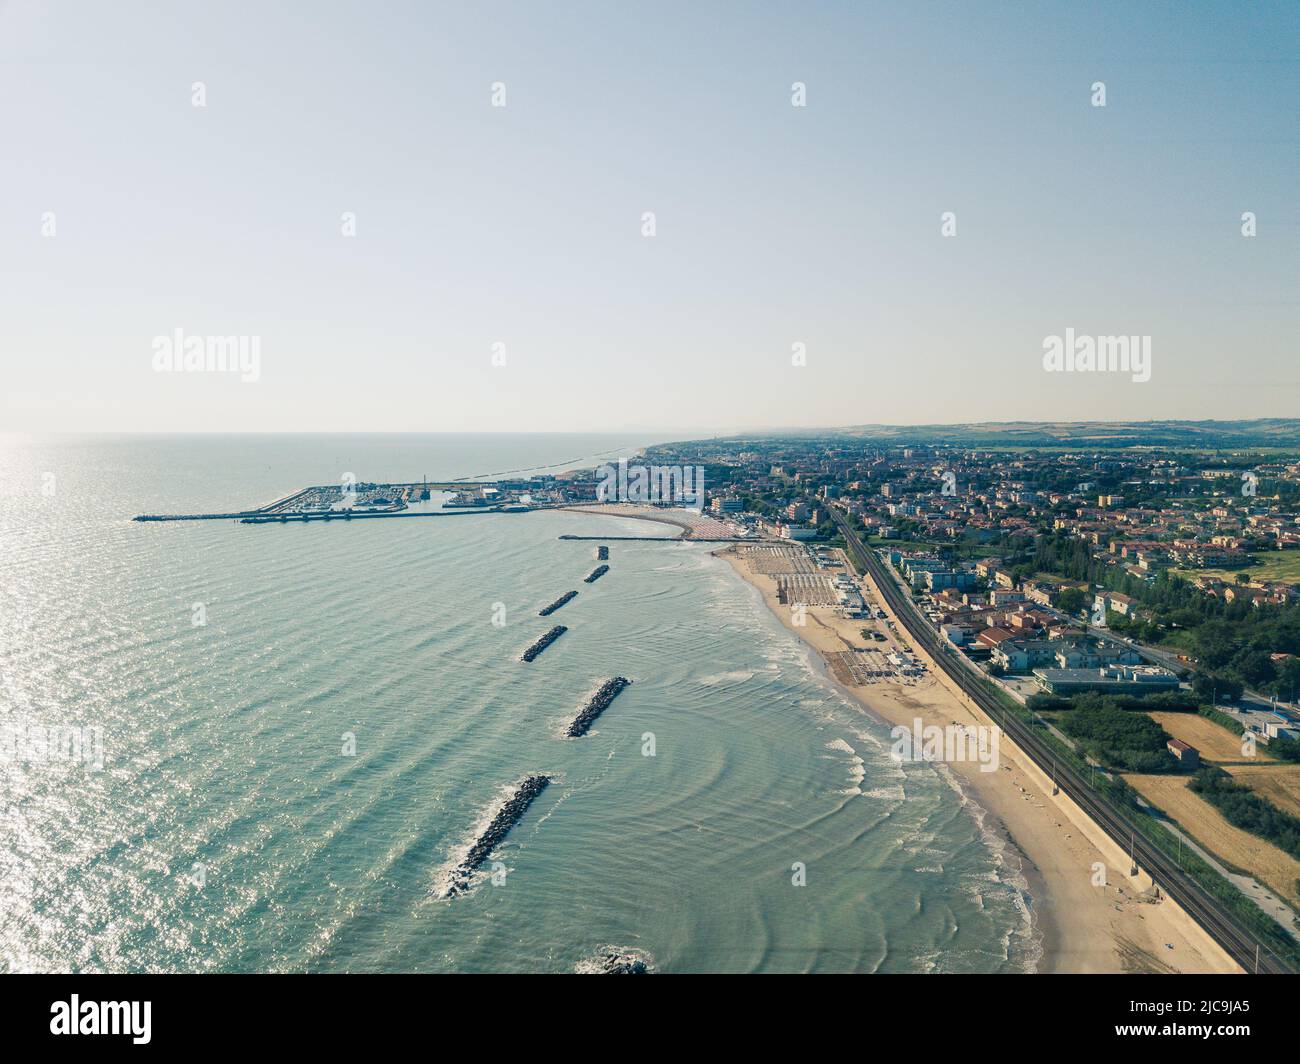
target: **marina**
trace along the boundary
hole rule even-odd
[[[549,476],[472,482],[461,481],[364,482],[348,476],[336,484],[310,486],[295,491],[264,506],[206,513],[140,514],[133,519],[140,522],[235,520],[249,524],[358,518],[442,516],[469,514],[523,512],[590,500],[594,495],[594,481],[588,476],[564,480]],[[434,496],[446,497],[439,504]]]

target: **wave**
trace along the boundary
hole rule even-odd
[[[728,672],[712,674],[698,678],[697,682],[704,686],[716,686],[722,684],[736,684],[746,682],[754,677],[754,672],[742,669]]]

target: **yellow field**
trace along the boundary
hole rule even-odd
[[[1227,765],[1234,762],[1255,764],[1262,760],[1273,762],[1265,753],[1267,746],[1261,742],[1257,745],[1255,758],[1248,758],[1243,755],[1240,738],[1210,719],[1191,713],[1169,712],[1151,712],[1150,717],[1169,735],[1198,749],[1203,760]]]
[[[1132,774],[1124,776],[1125,780],[1149,801],[1174,819],[1202,845],[1226,863],[1246,871],[1293,904],[1300,904],[1300,893],[1297,889],[1297,881],[1300,877],[1300,862],[1271,844],[1228,823],[1215,808],[1188,789],[1188,778],[1181,776]],[[1257,771],[1264,766],[1250,766]]]
[[[1267,799],[1283,811],[1300,818],[1300,764],[1290,763],[1268,762],[1261,764],[1242,764],[1224,766],[1234,779],[1247,785],[1255,792]]]

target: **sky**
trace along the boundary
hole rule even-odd
[[[514,431],[745,431],[763,428],[985,421],[1300,416],[1300,3],[632,3],[46,2],[0,1],[0,432]],[[1044,343],[1071,328],[1077,335],[1150,337],[1150,380],[1115,372],[1047,372]],[[187,338],[241,337],[257,355],[257,374],[156,369],[177,329]],[[1243,236],[1243,212],[1255,215],[1255,236]]]

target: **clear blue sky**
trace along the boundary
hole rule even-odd
[[[426,3],[0,3],[0,430],[726,430],[752,427],[1054,418],[1237,417],[1300,415],[1300,4]],[[1065,331],[1151,335],[1152,381],[1042,372],[1043,337]],[[261,380],[152,372],[152,338],[173,331],[261,337]],[[1259,236],[1240,236],[1241,212],[1257,212]],[[792,82],[807,83],[808,107],[790,106]],[[939,236],[943,211],[956,212],[957,236]],[[1107,107],[1090,106],[1092,82],[1106,82]],[[507,107],[491,107],[491,83],[505,82]],[[357,236],[340,236],[340,215],[355,212]],[[641,212],[656,212],[656,236],[641,236]],[[194,81],[206,83],[207,107],[190,105]],[[807,344],[807,366],[791,366],[792,343]],[[490,365],[495,341],[506,344],[506,366]],[[55,212],[56,236],[41,235],[45,211]]]

